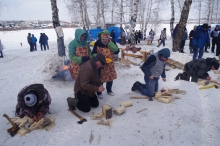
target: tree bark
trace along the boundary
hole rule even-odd
[[[171,14],[170,25],[170,29],[172,40],[172,50],[173,48],[173,44],[174,46],[173,42],[174,42],[172,34],[173,32],[173,25],[175,20],[175,16],[174,13],[175,15],[174,11],[175,13],[174,6],[174,0],[171,0]]]
[[[190,7],[192,3],[192,0],[185,0],[181,15],[181,17],[179,21],[179,26],[177,30],[177,33],[174,40],[174,46],[172,50],[175,51],[173,52],[179,51],[179,45],[181,41],[182,36],[184,29],[184,28],[186,25],[189,13]]]
[[[137,17],[138,7],[139,0],[135,0],[133,6],[134,6],[133,13],[131,17],[130,24],[131,22],[130,33],[131,43],[130,44],[131,46],[135,46],[135,27],[136,23],[135,25]]]
[[[52,16],[53,25],[54,29],[55,29],[60,26],[59,18],[58,14],[58,10],[56,0],[51,0]],[[58,32],[57,35],[57,41],[58,51],[58,55],[61,57],[66,56],[64,42],[64,36],[60,37],[58,36]]]

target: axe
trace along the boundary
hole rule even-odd
[[[3,117],[4,117],[11,123],[13,127],[8,129],[7,131],[9,132],[12,137],[17,133],[20,128],[20,127],[9,118],[7,114],[4,114]]]
[[[74,111],[70,109],[67,109],[78,118],[81,120],[76,122],[79,124],[83,124],[81,123],[88,121],[82,117]]]

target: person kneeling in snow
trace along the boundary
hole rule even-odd
[[[77,77],[75,83],[74,90],[75,94],[75,98],[68,97],[67,100],[68,105],[69,109],[74,110],[75,110],[75,107],[84,112],[89,112],[91,108],[91,107],[95,108],[99,106],[99,102],[96,94],[94,93],[104,91],[105,89],[101,83],[100,76],[98,70],[105,67],[106,63],[106,60],[104,55],[100,53],[98,53],[95,57],[89,60],[82,65],[80,69]]]
[[[146,85],[142,84],[138,81],[134,83],[131,89],[133,91],[137,90],[141,92],[142,96],[143,95],[149,96],[149,101],[153,101],[152,97],[154,97],[154,93],[158,91],[158,85],[159,85],[158,81],[161,75],[163,81],[166,82],[166,78],[165,69],[166,62],[170,56],[170,51],[168,48],[164,48],[162,49],[156,53],[151,55],[147,59],[141,67],[141,69],[144,73],[145,74],[144,78]]]
[[[19,118],[24,118],[22,117],[27,116],[31,118],[35,121],[36,121],[40,120],[43,116],[43,115],[47,113],[49,109],[49,105],[51,104],[51,98],[49,93],[46,88],[44,88],[43,84],[32,84],[23,88],[19,93],[17,97],[18,102],[16,106],[16,110],[15,115],[21,117]]]
[[[211,80],[211,78],[207,72],[211,70],[218,70],[219,66],[219,64],[214,58],[210,58],[202,59],[204,58],[200,58],[191,61],[185,64],[184,68],[184,72],[182,73],[180,73],[176,76],[175,81],[180,79],[183,80],[194,82],[197,82],[198,80],[198,78],[206,79],[207,80]]]

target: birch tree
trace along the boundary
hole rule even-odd
[[[147,6],[147,10],[145,19],[144,28],[143,30],[146,34],[147,28],[147,26],[151,18],[152,9],[153,3],[153,1],[152,0],[148,0]]]
[[[136,21],[137,17],[138,9],[139,0],[134,0],[133,9],[133,11],[130,22],[131,27],[130,28],[130,32],[131,44],[129,45],[134,46],[135,46],[135,29]]]
[[[175,15],[174,4],[174,0],[171,0],[171,13],[170,26],[170,31],[172,38],[172,49],[173,47],[173,34],[172,36],[173,30],[173,25],[175,20],[175,16],[174,13]]]
[[[187,22],[190,9],[191,3],[192,5],[192,0],[185,0],[184,5],[182,10],[181,15],[179,22],[179,26],[177,30],[177,33],[175,37],[174,42],[173,49],[172,49],[174,52],[179,51],[179,46],[182,36],[184,30],[184,26],[185,27]]]
[[[59,27],[60,27],[59,17],[58,14],[58,10],[56,0],[51,0],[52,16],[53,26],[55,29]],[[64,36],[65,35],[61,36],[58,35],[58,31],[56,31],[57,37],[58,53],[59,56],[61,57],[66,56],[65,51],[64,40]]]

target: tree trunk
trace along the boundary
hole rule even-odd
[[[99,1],[101,2],[101,16],[103,19],[103,29],[106,29],[105,16],[104,5],[104,1],[103,0]]]
[[[59,18],[58,14],[58,10],[56,0],[51,0],[52,16],[53,26],[55,29],[60,26]],[[64,42],[64,36],[59,37],[57,32],[57,37],[58,51],[58,55],[61,57],[66,56]]]
[[[172,40],[172,50],[173,48],[173,44],[174,46],[173,42],[174,42],[172,34],[173,32],[173,25],[175,20],[175,16],[174,13],[175,15],[174,11],[175,13],[174,6],[174,0],[171,0],[171,14],[170,25],[170,29]]]
[[[151,14],[152,10],[151,12],[152,8],[152,3],[153,5],[152,0],[148,0],[147,11],[146,20],[145,21],[144,28],[143,32],[144,31],[145,34],[147,30],[147,26],[149,21],[151,17]],[[146,37],[147,37],[147,36],[146,35]]]
[[[135,27],[136,23],[135,25],[137,17],[138,7],[139,0],[135,0],[133,6],[134,6],[133,11],[133,12],[130,23],[131,24],[130,31],[131,44],[129,45],[134,46],[135,46]]]
[[[179,47],[181,40],[184,29],[184,28],[186,25],[189,13],[190,7],[192,3],[192,0],[185,0],[181,15],[181,17],[179,21],[179,26],[177,30],[177,33],[174,40],[174,46],[172,50],[175,51],[173,52],[179,51]]]
[[[120,28],[122,28],[122,24],[123,16],[123,0],[121,0],[120,7]]]

